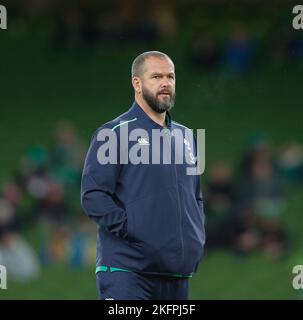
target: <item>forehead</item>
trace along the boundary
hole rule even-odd
[[[174,73],[174,66],[171,60],[167,58],[152,57],[148,57],[144,62],[143,71],[145,73]]]

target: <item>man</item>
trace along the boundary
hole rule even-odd
[[[93,136],[84,166],[81,187],[81,201],[86,214],[98,224],[97,254],[97,287],[101,299],[116,299],[127,300],[146,299],[150,300],[165,299],[188,299],[188,282],[197,268],[202,256],[205,239],[204,224],[204,216],[199,175],[189,175],[187,169],[197,166],[193,161],[193,154],[197,151],[195,139],[191,145],[188,139],[178,139],[173,130],[186,135],[185,130],[189,131],[193,137],[192,131],[172,120],[170,110],[174,106],[175,96],[175,71],[173,62],[166,54],[156,51],[142,53],[132,63],[132,83],[135,94],[135,101],[128,111],[99,128]],[[161,132],[162,145],[156,138],[155,131]],[[189,163],[183,162],[186,152],[190,154]],[[162,151],[155,147],[163,146]],[[163,161],[157,161],[159,155]],[[104,161],[107,156],[111,161]],[[138,139],[138,133],[143,134]]]

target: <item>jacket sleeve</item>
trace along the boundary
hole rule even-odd
[[[205,216],[204,215],[204,213],[203,198],[201,188],[200,179],[200,175],[197,175],[196,177],[197,181],[196,186],[196,198],[198,205],[200,209],[201,215]]]
[[[200,183],[200,175],[197,175],[196,193],[196,198],[200,213],[202,221],[202,230],[204,238],[204,244],[206,239],[205,222],[205,214],[204,209],[203,198]]]
[[[97,140],[98,131],[93,136],[89,149],[87,153],[84,165],[81,182],[81,205],[87,215],[100,226],[119,237],[125,238],[127,235],[127,218],[125,210],[116,202],[114,194],[121,167],[119,164],[100,164],[97,158],[98,154],[98,150],[104,142]]]

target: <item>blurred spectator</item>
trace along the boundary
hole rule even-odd
[[[283,180],[290,183],[303,183],[303,150],[302,146],[295,142],[288,142],[282,146],[280,152],[278,156],[277,162],[278,170]]]
[[[58,183],[54,181],[48,181],[46,185],[45,192],[41,198],[37,202],[36,208],[34,210],[36,214],[36,218],[45,219],[51,223],[64,223],[70,219],[70,213],[69,206],[67,200],[64,195],[64,190],[63,186]]]
[[[30,147],[22,160],[22,165],[23,165],[29,169],[30,173],[37,171],[41,171],[46,170],[49,166],[50,162],[48,149],[44,146],[39,145],[35,145]]]
[[[2,198],[0,198],[0,263],[6,267],[9,274],[17,281],[26,281],[31,279],[39,274],[40,268],[38,259],[34,251],[24,239],[17,233],[15,209],[13,204]]]
[[[226,162],[221,161],[215,163],[210,169],[209,180],[206,185],[204,196],[206,200],[205,206],[205,210],[207,213],[207,248],[231,247],[232,234],[233,230],[233,217],[232,215],[234,204],[236,197],[232,176],[231,168]]]
[[[154,44],[155,40],[159,37],[159,31],[155,19],[150,10],[147,10],[145,2],[139,1],[137,9],[137,18],[133,21],[131,29],[129,34],[130,36],[130,40],[135,42],[137,44],[146,45],[149,47]]]
[[[300,60],[302,60],[303,56],[303,36],[292,28],[288,23],[285,26],[284,24],[280,25],[274,22],[272,26],[272,30],[270,33],[271,37],[269,41],[269,46],[268,50],[274,58],[275,57],[280,63],[288,63]]]
[[[68,242],[71,235],[71,230],[69,226],[63,225],[54,224],[52,230],[52,234],[51,232],[50,238],[47,244],[49,250],[49,254],[53,262],[61,262],[65,260],[68,255]]]
[[[96,19],[96,24],[98,31],[98,47],[104,48],[121,49],[125,44],[125,30],[122,19],[120,17],[118,12],[105,12],[101,11],[103,12],[98,13]]]
[[[250,136],[249,140],[245,149],[242,160],[240,174],[243,174],[244,177],[250,179],[252,176],[252,170],[253,166],[256,161],[264,159],[269,161],[273,161],[273,157],[271,145],[267,138],[264,134],[260,133],[255,133]]]
[[[40,249],[40,255],[43,263],[48,264],[58,263],[58,262],[70,264],[71,267],[76,268],[80,268],[86,265],[95,263],[95,225],[81,219],[79,219],[64,225],[60,224],[44,225],[43,240]]]
[[[9,203],[15,207],[21,202],[22,196],[22,192],[19,186],[13,181],[8,181],[10,182],[5,183],[3,187],[3,195],[4,199],[8,201],[8,203]]]
[[[16,281],[22,281],[22,282],[31,280],[36,277],[40,275],[40,263],[37,255],[31,246],[18,234],[10,232],[5,232],[7,233],[2,234],[0,242],[0,264],[6,266],[8,274]]]
[[[225,52],[225,61],[228,67],[233,71],[241,73],[249,70],[252,66],[254,61],[256,48],[254,43],[252,39],[249,35],[245,27],[242,24],[238,23],[232,27],[229,38],[228,37]]]
[[[13,204],[8,202],[5,198],[1,197],[0,198],[0,239],[5,233],[10,232],[15,232],[17,229],[17,220],[15,208]]]
[[[84,150],[83,146],[78,137],[75,129],[70,123],[62,122],[58,124],[55,133],[55,139],[54,144],[50,150],[52,165],[54,167],[67,166],[72,168],[75,170],[81,170],[82,168],[84,157]]]
[[[96,23],[95,14],[93,13],[93,9],[90,10],[76,3],[72,4],[60,6],[57,12],[55,28],[54,40],[54,44],[56,49],[67,49],[65,50],[74,49],[87,49],[95,47],[97,43],[99,35]]]
[[[156,2],[157,1],[153,2],[153,8],[152,10],[155,21],[155,22],[157,26],[159,37],[161,37],[161,39],[168,40],[173,38],[177,33],[178,21],[176,15],[175,9],[173,5],[170,1],[162,1]]]
[[[190,51],[190,60],[194,67],[202,68],[200,69],[207,71],[215,69],[219,64],[221,62],[222,56],[218,45],[214,38],[209,34],[203,31],[199,36],[195,38],[191,46]]]
[[[78,136],[75,129],[71,124],[64,122],[57,124],[55,132],[55,136],[49,152],[50,154],[51,164],[50,171],[55,178],[55,180],[61,184],[68,202],[78,201],[79,193],[79,187],[81,176],[81,172],[85,154],[83,145]]]
[[[70,252],[68,257],[70,265],[75,268],[83,267],[88,264],[93,264],[95,261],[95,235],[96,229],[95,231],[96,226],[89,221],[84,218],[80,216],[79,220],[76,223],[76,227],[71,238],[70,245]]]
[[[135,44],[141,46],[150,48],[159,37],[160,35],[159,28],[154,12],[155,3],[152,1],[147,1],[131,0],[129,1],[119,1],[119,5],[118,8],[124,31],[123,35],[127,43]]]
[[[274,167],[274,162],[268,144],[259,142],[246,159],[246,173],[245,177],[241,183],[241,192],[239,195],[239,200],[237,206],[237,212],[238,216],[234,241],[235,250],[242,253],[247,253],[256,250],[260,250],[270,258],[278,258],[284,255],[287,249],[287,237],[281,220],[281,216],[285,207],[285,200],[282,191],[281,185]]]

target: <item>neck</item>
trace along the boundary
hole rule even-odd
[[[135,97],[135,100],[137,103],[143,110],[152,120],[160,125],[160,126],[165,127],[166,125],[165,121],[166,115],[166,111],[162,113],[158,113],[153,110],[146,102],[145,100],[144,100],[140,97]]]

